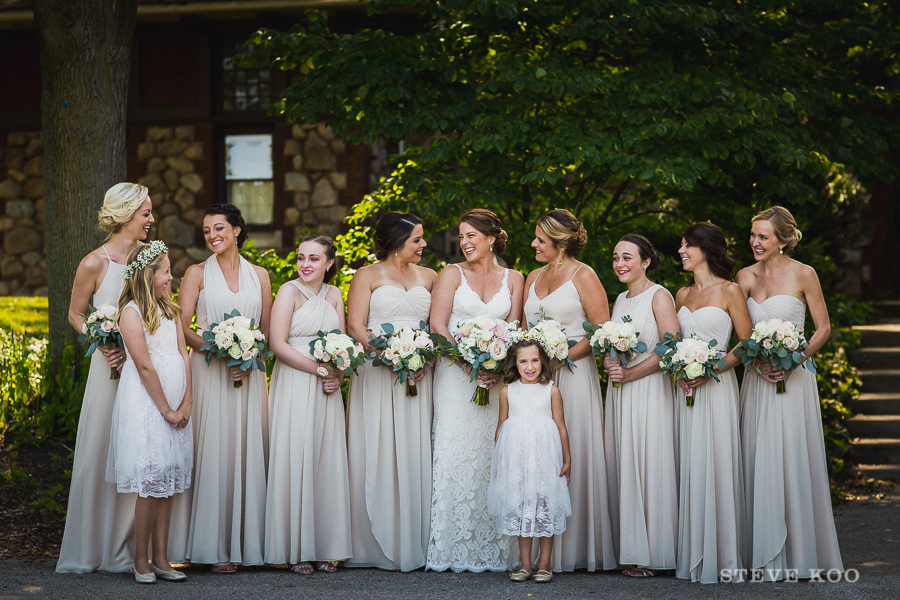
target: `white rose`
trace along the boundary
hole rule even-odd
[[[692,379],[700,377],[704,374],[704,369],[702,365],[693,361],[692,363],[688,364],[685,370],[687,376]]]
[[[238,330],[237,335],[238,339],[242,342],[253,342],[255,339],[254,335],[252,331],[248,329]]]
[[[219,334],[215,336],[215,344],[220,348],[227,348],[231,345],[232,341],[232,337],[224,334]]]
[[[316,372],[319,376],[324,377],[328,375],[328,370],[327,368],[323,366],[319,366],[318,368],[317,366]]]
[[[398,351],[401,357],[405,358],[409,356],[415,352],[416,347],[412,341],[403,341],[400,345]]]
[[[242,360],[246,361],[251,359],[253,357],[252,353],[248,350],[249,351],[244,351],[241,356]]]
[[[245,352],[249,351],[252,346],[253,345],[251,341],[242,341],[241,340],[240,345],[241,350]]]
[[[327,352],[323,352],[322,357],[320,360],[323,362],[328,363],[332,361],[332,356],[331,354]]]
[[[562,344],[556,348],[555,357],[556,359],[561,361],[566,359],[569,354],[569,349],[566,344]]]
[[[265,340],[265,337],[261,330],[256,329],[258,330],[253,330],[253,333],[254,337],[257,341],[261,341]]]
[[[253,358],[257,358],[259,354],[259,350],[257,347],[253,347],[250,351],[251,355]]]
[[[483,336],[477,339],[476,344],[477,348],[482,352],[489,352],[490,348],[490,336],[486,341]]]
[[[785,344],[787,348],[791,350],[795,350],[799,347],[799,343],[796,339],[790,338],[786,340]]]
[[[313,352],[314,359],[315,358],[319,361],[323,361],[324,354],[325,354],[323,350],[320,348],[316,347]]]
[[[498,362],[492,358],[490,358],[481,363],[482,367],[483,367],[488,370],[494,370],[498,366]]]
[[[763,340],[762,344],[765,349],[771,349],[774,345],[771,339],[767,338]]]
[[[698,362],[703,363],[707,362],[709,358],[709,353],[701,350],[701,351],[697,353],[697,358]]]
[[[507,353],[507,349],[505,345],[502,341],[497,340],[490,345],[488,350],[492,359],[496,361],[501,360],[505,358]]]
[[[240,358],[242,354],[241,348],[237,345],[229,347],[228,353],[231,358],[236,359]]]
[[[422,369],[424,366],[424,359],[418,354],[413,354],[408,361],[409,368],[415,371]]]
[[[630,347],[629,340],[626,338],[620,338],[615,344],[616,349],[621,352],[627,352]]]
[[[415,346],[420,349],[429,348],[433,347],[433,344],[430,338],[427,334],[418,335],[415,339]]]
[[[251,326],[251,320],[243,316],[238,316],[231,319],[235,327],[243,329],[249,329]]]
[[[83,334],[86,334],[87,332],[87,323],[83,323],[82,326],[81,330]]]
[[[383,358],[384,358],[392,362],[395,354],[390,348],[388,348],[384,350],[383,354]]]
[[[402,341],[413,342],[415,337],[415,331],[407,327],[403,327],[400,332],[400,337]]]

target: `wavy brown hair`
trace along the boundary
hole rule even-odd
[[[157,331],[161,324],[160,313],[168,320],[176,320],[181,313],[181,309],[172,299],[170,294],[156,299],[153,280],[157,272],[168,254],[165,250],[154,258],[143,268],[136,269],[126,281],[120,296],[118,304],[118,322],[125,307],[133,299],[139,309],[144,329],[152,335]],[[149,251],[150,244],[138,246],[129,253],[127,263],[131,264],[138,259],[142,252]]]
[[[698,222],[687,227],[684,231],[682,236],[687,245],[699,247],[705,256],[711,273],[716,276],[731,281],[736,262],[728,254],[727,242],[723,231],[717,226],[709,222]]]
[[[538,378],[538,383],[545,384],[550,383],[552,379],[550,359],[546,352],[537,340],[522,340],[515,343],[509,348],[503,370],[503,379],[507,384],[520,380],[520,375],[517,368],[517,359],[519,350],[528,347],[537,347],[541,365],[541,372]]]

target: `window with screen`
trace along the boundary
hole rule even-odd
[[[268,226],[274,225],[274,197],[272,143],[272,134],[225,135],[225,146],[227,201],[240,209],[247,225]]]

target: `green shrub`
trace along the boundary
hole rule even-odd
[[[833,476],[842,472],[845,466],[845,460],[851,448],[850,437],[844,423],[852,415],[847,405],[861,394],[862,383],[857,368],[848,362],[848,351],[859,344],[859,334],[846,330],[834,341],[829,343],[816,355],[817,371],[816,377],[820,398],[825,446],[829,472]]]

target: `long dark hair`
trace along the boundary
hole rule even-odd
[[[375,246],[375,255],[377,260],[384,260],[390,253],[402,247],[410,237],[416,226],[422,223],[421,219],[414,214],[408,213],[388,212],[379,219],[376,225],[373,239]]]
[[[709,222],[698,222],[687,227],[683,232],[682,236],[687,245],[699,247],[705,255],[711,274],[727,280],[731,280],[735,265],[735,261],[728,255],[727,242],[723,231],[717,226]]]
[[[545,384],[551,382],[550,358],[537,340],[527,339],[512,344],[508,351],[503,370],[503,380],[508,384],[520,379],[520,375],[517,368],[517,357],[520,350],[527,347],[537,347],[541,365],[541,372],[538,377],[538,383]]]
[[[239,208],[232,204],[214,204],[206,209],[204,216],[213,215],[222,215],[231,226],[240,228],[240,232],[237,236],[237,247],[240,249],[248,238],[249,234],[242,214]]]

